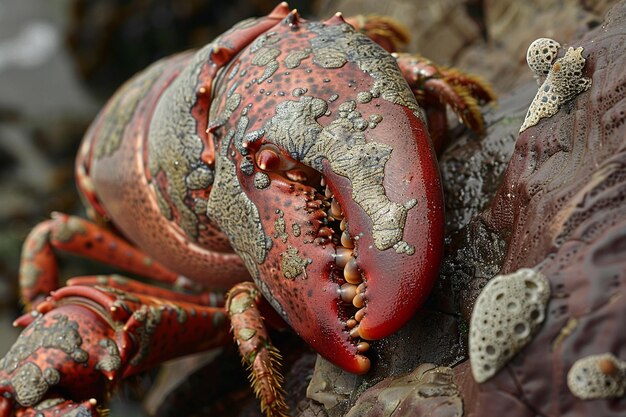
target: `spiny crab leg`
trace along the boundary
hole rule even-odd
[[[272,346],[260,312],[257,306],[262,300],[261,294],[253,283],[245,282],[236,285],[228,294],[226,306],[231,322],[233,334],[241,355],[243,364],[250,370],[250,379],[255,395],[261,402],[261,410],[267,417],[281,417],[290,415],[284,398],[284,393],[281,387],[283,380],[280,370],[281,355],[276,348]]]
[[[139,294],[175,301],[180,301],[188,303],[211,307],[224,307],[225,301],[225,292],[221,291],[208,291],[196,293],[185,293],[174,291],[148,284],[119,275],[99,275],[95,276],[85,276],[73,278],[67,281],[67,285],[104,286],[130,293]]]
[[[431,61],[417,54],[395,53],[399,67],[413,92],[419,104],[427,110],[430,137],[439,154],[443,149],[447,126],[446,107],[449,106],[452,110],[467,127],[478,134],[482,134],[484,129],[484,120],[479,106],[496,101],[496,96],[489,84],[476,76],[464,73],[454,68],[446,68],[437,66]]]

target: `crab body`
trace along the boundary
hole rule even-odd
[[[346,281],[334,258],[343,247],[327,213],[331,199],[321,196],[320,182],[324,179],[347,220],[347,232],[352,238],[352,255],[365,286],[366,313],[360,321],[360,337],[378,340],[398,329],[424,300],[435,278],[442,247],[442,199],[437,168],[420,109],[391,55],[338,17],[324,23],[304,21],[289,13],[281,19],[271,18],[245,23],[201,50],[161,61],[126,84],[97,120],[82,147],[78,164],[83,191],[102,216],[106,216],[131,242],[171,270],[210,287],[226,289],[250,275],[281,316],[318,351],[352,372],[362,372],[362,361],[354,361],[356,343],[350,342],[345,322],[354,314],[343,310],[337,294]],[[264,170],[260,167],[266,154],[271,158]],[[322,337],[328,333],[341,337]]]
[[[165,359],[224,343],[224,319],[228,314],[243,357],[260,380],[256,390],[269,414],[281,415],[279,375],[273,378],[275,357],[255,306],[265,300],[316,351],[349,372],[364,373],[370,368],[367,340],[384,338],[402,326],[426,299],[437,274],[443,247],[443,202],[435,155],[426,127],[426,117],[405,77],[415,68],[401,68],[402,59],[392,55],[336,15],[323,23],[302,20],[283,3],[265,18],[244,21],[202,49],[161,60],[126,83],[107,104],[86,135],[77,159],[77,183],[95,221],[106,222],[109,230],[81,219],[59,215],[37,227],[24,245],[20,279],[23,297],[36,311],[18,320],[19,325],[31,325],[22,337],[41,339],[59,325],[91,347],[80,347],[90,359],[72,362],[105,376],[111,381],[136,373]],[[56,250],[75,252],[157,280],[178,284],[198,294],[183,294],[115,278],[78,278],[46,298],[58,285],[53,257]],[[33,399],[20,402],[16,376],[28,363],[65,370],[62,359],[43,362],[59,350],[59,346],[42,346],[44,354],[28,356],[11,351],[0,365],[7,399],[15,397],[18,404],[27,408],[49,398],[56,385],[66,395],[69,370],[61,372],[61,380],[46,381],[41,392],[21,391]],[[76,404],[57,397],[44,415],[85,407],[98,414],[89,398],[105,384],[102,380],[91,389],[73,390]],[[236,285],[226,304],[208,290],[226,290]],[[83,314],[89,321],[101,316],[102,326],[81,326]],[[158,342],[167,337],[181,341],[182,347]],[[5,400],[0,401],[0,417],[9,409]]]

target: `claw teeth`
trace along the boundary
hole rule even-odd
[[[369,350],[370,346],[369,343],[362,341],[357,344],[357,350],[359,353],[363,353]]]
[[[359,338],[360,336],[358,326],[351,329],[349,335],[350,333],[350,337],[355,338]]]
[[[365,299],[364,294],[360,293],[354,296],[352,301],[353,305],[357,308],[361,308],[364,307],[365,301]]]
[[[319,208],[324,211],[326,215],[321,222],[316,238],[332,244],[335,248],[334,259],[337,270],[336,274],[338,283],[337,296],[341,301],[346,316],[355,315],[345,321],[345,330],[348,334],[359,358],[363,361],[362,366],[364,371],[369,368],[369,361],[366,357],[361,355],[370,349],[370,345],[360,336],[359,323],[365,315],[366,297],[366,286],[362,272],[358,267],[354,252],[355,242],[348,231],[348,226],[341,205],[322,176],[320,183],[320,187],[316,189],[316,203],[309,203],[308,208]],[[323,203],[318,206],[318,201]]]
[[[346,283],[341,286],[339,290],[339,293],[342,300],[347,303],[352,303],[355,298],[357,291],[357,286],[352,284]]]
[[[331,216],[338,220],[342,220],[344,218],[341,207],[336,199],[333,198],[331,202],[330,211]]]
[[[331,237],[333,234],[334,233],[332,229],[328,227],[325,226],[321,228],[320,229],[318,232],[318,236],[325,237]]]
[[[318,209],[322,206],[322,202],[319,200],[313,200],[311,201],[307,201],[306,204],[306,208],[312,210]]]
[[[349,249],[345,248],[337,248],[336,251],[335,258],[335,262],[338,268],[345,268],[346,265],[351,258],[352,260],[353,251]]]
[[[344,268],[344,277],[346,281],[352,284],[359,284],[362,282],[362,278],[357,266],[356,259],[351,257],[347,263]]]
[[[352,249],[354,248],[354,244],[352,240],[347,231],[344,231],[341,236],[341,243],[344,247]]]
[[[357,311],[354,317],[357,322],[360,322],[364,316],[365,314],[365,310],[366,309],[362,308],[361,309]]]

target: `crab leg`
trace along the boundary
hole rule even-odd
[[[0,364],[0,411],[6,415],[11,404],[26,415],[35,407],[49,409],[45,415],[70,415],[82,401],[82,407],[92,406],[88,415],[100,416],[94,405],[106,400],[109,393],[122,379],[158,365],[166,360],[230,343],[229,328],[225,310],[145,295],[129,293],[114,288],[74,285],[59,289],[37,306],[36,310],[17,319],[16,325],[23,326],[28,325]],[[61,398],[62,393],[70,398]]]
[[[446,106],[450,107],[466,126],[477,133],[482,133],[485,124],[479,106],[493,101],[497,98],[489,85],[478,77],[466,74],[454,68],[439,68],[429,60],[419,55],[400,53],[394,55],[402,72],[410,87],[413,91],[419,104],[424,108],[429,109],[427,113],[431,138],[438,152],[444,147],[443,143],[447,129]]]
[[[30,408],[24,411],[19,417],[73,417],[77,416],[84,417],[105,417],[108,415],[108,411],[97,406],[97,402],[93,400],[85,401],[81,403],[76,403],[72,401],[65,400],[58,398],[60,399],[51,399],[41,404],[35,409]],[[5,417],[2,413],[0,417]],[[8,413],[6,417],[11,416]]]
[[[247,366],[251,373],[249,378],[256,396],[261,402],[261,411],[269,417],[280,417],[289,415],[287,406],[283,397],[283,391],[281,387],[283,379],[279,369],[281,357],[277,349],[272,346],[260,312],[257,306],[263,300],[255,284],[247,281],[236,285],[229,293],[226,304],[226,308],[230,317],[234,336],[239,348],[243,363]]]
[[[33,308],[43,301],[48,294],[59,287],[58,268],[55,250],[63,251],[115,266],[130,272],[149,277],[156,280],[173,283],[178,280],[179,276],[152,259],[120,237],[102,227],[81,218],[53,212],[52,218],[39,224],[28,236],[23,246],[19,277],[22,300],[28,309]]]
[[[464,88],[473,97],[481,104],[493,102],[497,99],[497,96],[490,85],[480,77],[472,74],[465,73],[455,68],[440,68],[440,71],[446,81],[450,84]]]
[[[346,22],[355,28],[359,32],[364,34],[389,52],[395,52],[401,49],[409,43],[410,39],[410,35],[408,29],[399,22],[391,17],[373,14],[368,15],[357,15],[346,18]]]
[[[87,276],[72,278],[67,281],[67,285],[106,286],[130,293],[146,295],[174,301],[178,301],[212,307],[224,307],[225,301],[225,293],[221,291],[209,291],[198,293],[183,293],[147,284],[119,275],[100,275],[96,276]]]

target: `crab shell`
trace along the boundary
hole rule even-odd
[[[427,297],[436,277],[442,254],[443,228],[443,199],[436,161],[423,116],[393,57],[368,38],[358,33],[338,15],[324,22],[310,22],[300,19],[295,12],[287,13],[279,8],[272,13],[285,17],[243,49],[219,73],[213,85],[208,133],[214,148],[215,179],[207,207],[217,221],[266,298],[299,335],[320,354],[351,373],[365,373],[371,362],[356,349],[360,341],[384,338],[405,324]],[[342,244],[328,235],[327,199],[323,198],[325,183],[340,206],[353,247],[352,257],[364,291],[360,310],[340,300],[340,288],[347,280],[335,260]],[[356,331],[346,323],[357,316]]]

